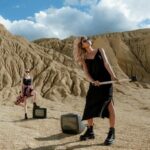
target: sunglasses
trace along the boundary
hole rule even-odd
[[[27,73],[29,73],[29,71],[24,71]]]
[[[85,39],[81,41],[83,42],[84,43],[85,43],[89,40]]]

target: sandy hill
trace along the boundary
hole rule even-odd
[[[108,127],[108,121],[106,120],[95,119],[95,127],[96,139],[93,141],[79,142],[79,135],[71,136],[62,133],[60,127],[60,115],[65,113],[72,112],[82,115],[85,102],[85,97],[88,86],[88,83],[85,79],[84,74],[78,65],[76,65],[72,57],[72,51],[74,36],[64,40],[54,39],[41,39],[30,42],[22,37],[13,35],[7,31],[3,25],[0,25],[0,112],[1,116],[0,121],[0,150],[28,150],[32,149],[37,150],[77,150],[75,149],[88,150],[106,150],[110,149],[115,150],[150,150],[149,140],[150,141],[150,87],[150,48],[149,44],[150,34],[150,29],[139,30],[128,32],[107,34],[99,36],[99,35],[91,37],[95,48],[102,47],[106,50],[109,60],[113,67],[119,79],[131,76],[136,75],[139,81],[135,83],[126,83],[114,85],[114,98],[117,116],[116,135],[116,143],[111,148],[103,146],[101,144],[105,138]],[[27,121],[22,120],[24,113],[22,108],[14,106],[14,102],[20,90],[20,84],[25,68],[30,68],[34,81],[34,86],[37,92],[37,100],[40,105],[48,108],[48,118],[43,120],[38,120],[30,119]],[[32,105],[29,101],[29,117],[32,117]]]
[[[1,40],[0,53],[0,77],[1,75],[0,82],[0,89],[15,87],[19,85],[24,72],[24,68],[30,68],[32,74],[34,78],[34,84],[37,90],[43,97],[51,99],[53,95],[60,95],[60,97],[64,97],[68,95],[74,95],[85,96],[85,84],[84,79],[80,73],[80,79],[78,79],[78,69],[79,67],[75,64],[71,58],[58,52],[53,49],[50,49],[42,47],[30,42],[23,38],[18,36],[14,36],[7,32],[1,24],[0,31]]]
[[[118,68],[122,70],[123,72],[129,76],[136,75],[138,79],[138,80],[143,81],[149,82],[150,80],[149,74],[150,72],[150,47],[149,43],[150,35],[150,29],[142,29],[144,30],[139,30],[127,32],[119,33],[112,33],[103,35],[99,35],[90,37],[90,38],[93,42],[94,47],[97,48],[104,48],[114,69]],[[62,40],[56,39],[43,39],[35,40],[34,42],[43,47],[51,49],[54,49],[72,58],[73,41],[76,37],[70,37],[70,38]]]

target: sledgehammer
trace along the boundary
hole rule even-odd
[[[133,82],[137,81],[137,80],[136,76],[132,76],[131,78],[127,79],[122,79],[115,81],[110,81],[100,82],[100,85],[112,84],[117,83],[129,81],[129,82]]]

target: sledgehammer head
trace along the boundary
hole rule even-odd
[[[137,77],[135,76],[131,76],[130,78],[130,82],[136,82],[137,81]]]

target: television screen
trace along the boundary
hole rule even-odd
[[[35,111],[35,115],[41,117],[43,117],[45,114],[43,110],[44,109],[36,109]]]
[[[61,116],[61,126],[62,130],[64,133],[75,134],[81,133],[84,129],[85,127],[86,126],[82,123],[81,118],[79,115],[70,113],[68,114],[66,114]]]
[[[45,108],[35,108],[37,109],[33,109],[33,118],[46,118],[47,116],[47,109]]]
[[[76,130],[74,131],[78,130],[78,121],[76,116],[65,116],[67,117],[63,117],[62,120],[62,125],[64,130]]]

